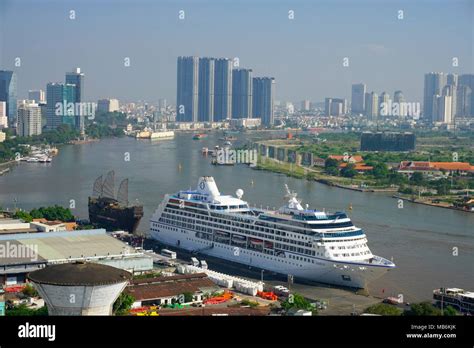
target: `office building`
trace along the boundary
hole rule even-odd
[[[75,97],[73,102],[78,105],[80,105],[79,103],[83,102],[84,94],[84,73],[82,73],[80,68],[76,68],[71,72],[67,72],[65,77],[65,81],[66,85],[75,85]],[[79,111],[74,116],[75,120],[74,121],[75,128],[80,131],[81,134],[84,134],[85,130],[84,121],[84,115],[81,114],[82,108],[80,107],[75,110]]]
[[[252,92],[253,88],[252,81],[252,69],[234,69],[232,79],[232,119],[245,118],[252,118]]]
[[[352,86],[351,107],[352,114],[364,114],[365,110],[365,103],[366,85],[362,83],[358,83],[360,84],[353,84]]]
[[[17,80],[16,73],[12,71],[0,70],[0,101],[4,101],[6,104],[6,114],[10,127],[15,126],[16,122],[17,112]]]
[[[75,95],[76,89],[75,85],[59,83],[48,83],[47,86],[46,97],[47,101],[46,110],[46,126],[49,131],[55,129],[62,124],[69,124],[72,129],[76,127],[75,106],[74,102],[76,99]]]

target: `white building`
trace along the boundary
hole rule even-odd
[[[0,129],[4,128],[8,128],[8,119],[6,115],[6,102],[4,101],[0,101]]]
[[[100,112],[112,112],[119,111],[119,101],[116,99],[100,99],[102,100],[98,100],[97,107],[97,111]]]
[[[433,113],[436,117],[433,121],[438,122],[449,124],[452,122],[452,96],[443,96],[435,95],[433,102]]]
[[[17,132],[19,136],[27,137],[28,136],[38,135],[41,134],[42,128],[41,109],[39,105],[31,101],[24,101],[19,105],[18,110],[18,125]]]

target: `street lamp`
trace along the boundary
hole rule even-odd
[[[261,281],[263,284],[263,274],[265,270],[263,268],[261,271]]]

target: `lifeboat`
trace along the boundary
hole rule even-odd
[[[235,243],[242,244],[246,243],[246,237],[241,235],[237,235],[235,233],[232,237],[232,242]]]
[[[273,243],[268,241],[264,241],[266,242],[264,244],[265,248],[269,249],[273,249]]]
[[[250,243],[257,246],[261,246],[263,244],[263,240],[252,238],[250,238]]]

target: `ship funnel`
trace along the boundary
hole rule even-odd
[[[208,196],[210,197],[216,197],[220,196],[220,193],[215,182],[213,177],[208,176],[204,176],[199,179],[197,191],[202,194],[210,195]]]

